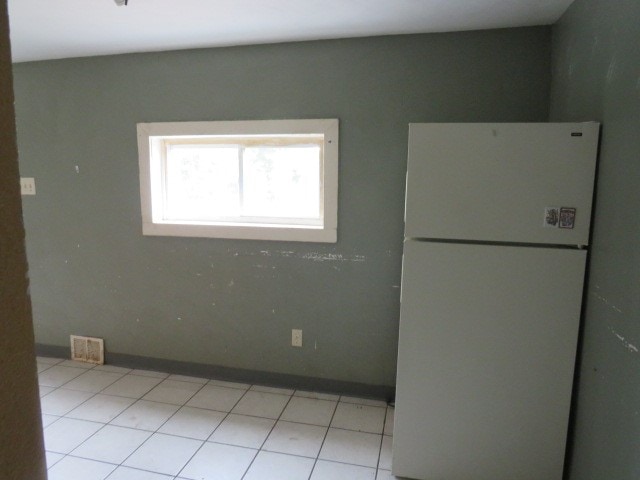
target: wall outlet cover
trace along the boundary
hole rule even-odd
[[[300,329],[292,329],[292,340],[291,342],[292,346],[297,347],[302,347],[302,330]]]

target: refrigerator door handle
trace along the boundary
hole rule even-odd
[[[402,304],[402,300],[403,286],[404,282],[401,280],[405,277],[403,276],[404,272],[404,252],[403,252],[401,260],[401,274],[400,293],[400,304]]]
[[[407,212],[407,196],[406,194],[408,186],[408,169],[405,174],[405,196],[404,215],[404,222],[406,226]]]

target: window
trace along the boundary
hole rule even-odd
[[[149,235],[327,242],[336,242],[337,234],[338,119],[316,120],[159,123],[138,123],[138,135],[143,233]]]

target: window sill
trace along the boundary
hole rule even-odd
[[[211,238],[281,241],[332,243],[337,243],[337,228],[317,227],[310,226],[250,225],[181,224],[171,223],[143,223],[143,234],[149,236],[169,236]]]

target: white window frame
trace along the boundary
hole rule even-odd
[[[143,235],[289,241],[335,243],[337,238],[338,168],[338,137],[339,123],[337,119],[276,120],[142,123],[137,124],[142,218]],[[320,225],[283,224],[279,223],[234,223],[228,222],[178,221],[162,219],[159,207],[163,194],[161,143],[168,137],[222,136],[287,135],[323,135],[323,150],[321,170]]]

